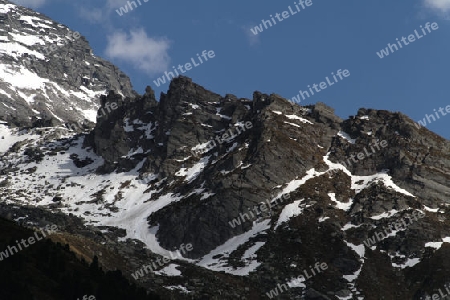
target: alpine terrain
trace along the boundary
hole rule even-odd
[[[219,95],[183,76],[173,79],[167,91],[157,98],[149,86],[142,96],[133,90],[129,78],[112,64],[94,55],[86,39],[60,24],[34,11],[0,0],[0,222],[5,235],[0,237],[0,273],[3,279],[22,265],[30,265],[0,290],[0,299],[74,299],[92,296],[96,299],[401,299],[428,299],[439,290],[445,295],[450,281],[450,235],[450,142],[414,122],[403,113],[355,107],[356,113],[344,120],[335,115],[334,109],[322,103],[302,107],[276,94],[269,95],[256,91],[251,99],[239,98],[231,94]],[[53,224],[57,229],[42,242],[20,244],[20,239],[38,235]],[[120,285],[129,289],[128,295],[110,290]],[[50,54],[44,48],[54,44],[58,48]]]

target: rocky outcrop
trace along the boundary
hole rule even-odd
[[[347,161],[352,154],[356,156],[366,148],[371,156],[362,160],[356,159],[357,163],[352,162],[349,166],[349,170],[355,175],[368,175],[384,169],[389,170],[389,174],[404,188],[421,198],[427,206],[435,208],[435,203],[445,195],[450,195],[450,142],[423,127],[418,129],[412,120],[401,113],[393,113],[381,110],[365,109],[360,109],[357,115],[350,118],[342,123],[342,130],[359,141],[355,144],[349,143],[341,138],[337,137],[333,140],[331,158],[335,161]],[[374,146],[384,140],[387,144],[386,148]]]

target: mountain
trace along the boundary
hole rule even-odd
[[[123,272],[151,290],[168,287],[207,299],[230,299],[238,295],[250,299],[267,298],[278,287],[279,298],[330,299],[419,299],[444,285],[448,267],[440,260],[447,255],[449,240],[446,201],[449,194],[449,142],[424,128],[417,129],[413,121],[403,114],[370,109],[362,109],[345,121],[334,115],[333,109],[321,103],[305,107],[293,104],[277,95],[266,95],[255,91],[253,99],[239,99],[232,95],[221,96],[206,90],[185,77],[178,77],[171,82],[168,92],[157,101],[150,87],[144,95],[129,99],[112,92],[101,97],[101,111],[117,105],[116,109],[100,118],[91,133],[74,135],[61,128],[9,129],[2,124],[4,140],[1,170],[2,215],[12,214],[23,223],[42,223],[43,211],[48,211],[44,218],[69,232],[67,240],[88,257],[100,252],[99,260],[105,268],[114,269],[119,263]],[[148,274],[141,268],[161,256],[171,257],[171,264],[158,265]],[[317,275],[286,290],[283,285],[303,274],[312,275],[311,270]],[[193,245],[190,251],[176,252],[179,246]],[[79,246],[81,236],[89,246],[89,251]],[[319,273],[316,268],[322,264],[328,268]],[[209,286],[199,284],[207,278]],[[272,201],[270,207],[261,203]]]
[[[344,120],[335,115],[334,109],[322,103],[301,107],[276,94],[269,95],[256,91],[251,100],[228,94],[221,96],[193,82],[190,78],[180,76],[172,80],[167,93],[161,93],[158,101],[149,86],[142,96],[130,90],[127,94],[116,85],[92,100],[99,103],[95,126],[90,130],[77,133],[51,123],[18,126],[15,119],[3,119],[0,124],[0,216],[15,221],[18,225],[40,229],[50,224],[56,225],[60,233],[50,237],[53,241],[68,245],[69,250],[89,262],[96,258],[104,271],[120,270],[129,280],[166,299],[431,299],[435,293],[447,293],[450,268],[445,258],[450,254],[450,228],[448,202],[450,194],[450,142],[414,122],[403,113],[362,108]],[[79,59],[70,68],[78,68],[86,63]],[[63,100],[53,95],[50,99],[56,105]]]
[[[84,37],[79,34],[39,13],[4,0],[0,0],[0,53],[1,57],[0,74],[0,119],[11,123],[16,126],[44,126],[79,122],[88,126],[94,124],[99,104],[96,100],[100,94],[113,90],[125,96],[132,96],[136,93],[132,89],[129,78],[114,65],[94,55],[92,50]]]

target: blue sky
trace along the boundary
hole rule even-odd
[[[403,112],[417,121],[450,104],[450,85],[448,71],[450,47],[450,0],[407,0],[400,1],[384,0],[372,1],[350,0],[343,1],[313,0],[311,6],[300,7],[300,12],[255,35],[250,30],[261,23],[262,19],[269,20],[269,15],[289,11],[289,6],[296,12],[294,1],[213,1],[173,1],[139,0],[138,7],[120,15],[115,11],[128,4],[123,0],[80,0],[74,1],[54,0],[12,0],[16,3],[30,7],[79,32],[88,39],[95,54],[113,62],[130,77],[136,91],[142,94],[148,84],[156,91],[157,97],[168,89],[168,84],[157,87],[153,81],[179,64],[184,65],[193,59],[204,50],[214,50],[215,57],[183,74],[206,88],[222,95],[228,93],[251,99],[255,90],[270,94],[275,93],[290,99],[310,85],[324,81],[339,69],[349,69],[350,76],[302,101],[301,106],[321,101],[335,108],[336,114],[343,118],[353,115],[361,107]],[[381,59],[376,53],[405,36],[413,34],[415,29],[422,37]],[[440,118],[426,127],[450,140],[450,115],[439,114]],[[424,36],[420,28],[428,22],[436,22],[440,27]]]

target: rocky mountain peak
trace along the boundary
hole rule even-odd
[[[66,27],[37,12],[18,5],[13,4],[8,1],[1,1],[0,6],[0,53],[2,57],[0,65],[0,119],[16,126],[36,126],[52,124],[71,124],[80,122],[87,125],[95,123],[99,103],[99,96],[113,89],[125,97],[135,96],[129,78],[115,66],[99,57],[95,56],[87,41],[81,34]]]

